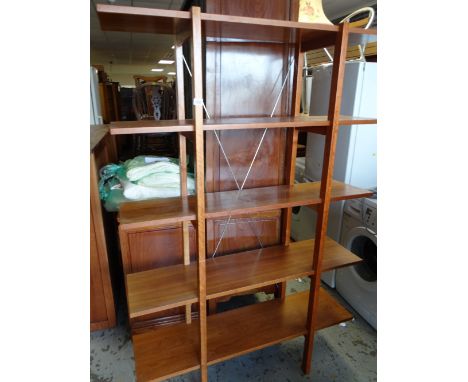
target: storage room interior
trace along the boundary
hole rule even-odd
[[[90,238],[90,378],[91,382],[126,381],[311,381],[320,382],[377,381],[377,0],[90,0]]]

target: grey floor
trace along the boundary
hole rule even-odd
[[[335,326],[319,331],[315,337],[312,370],[310,376],[304,376],[301,369],[303,338],[298,338],[273,346],[209,367],[209,382],[266,381],[270,382],[299,381],[330,382],[377,381],[376,364],[377,340],[376,332],[355,312],[355,319],[345,324]],[[128,382],[135,381],[134,372],[134,359],[131,338],[126,326],[125,314],[120,313],[118,326],[111,329],[91,333],[91,382]],[[309,289],[309,278],[288,282],[288,293]],[[194,372],[170,379],[171,382],[194,382],[199,380],[199,372]],[[328,291],[352,312],[349,305],[333,290]],[[255,299],[261,301],[271,298],[263,293],[255,295]],[[231,302],[231,304],[243,304],[240,300]]]

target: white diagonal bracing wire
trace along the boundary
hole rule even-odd
[[[217,142],[221,149],[224,158],[227,164],[231,174],[235,182],[237,189],[240,190],[240,187],[229,160],[216,130],[214,132]],[[255,236],[261,248],[263,248],[263,245],[258,234],[257,233],[254,227],[254,224],[248,216],[247,220],[251,229]],[[192,73],[183,54],[182,55],[183,61],[186,67],[191,78],[193,78]],[[205,105],[203,100],[202,105],[203,107],[208,119],[212,119]],[[214,253],[216,253],[222,238],[218,243]],[[225,226],[222,236],[224,236],[225,230],[229,222]]]
[[[269,128],[265,128],[262,135],[253,158],[250,164],[249,168],[241,186],[238,190],[236,197],[236,201],[238,199],[243,188],[248,178],[259,151],[263,143],[266,134]],[[271,119],[273,116],[280,98],[290,73],[292,67],[294,63],[294,57],[292,57],[291,63],[289,66],[289,68],[284,80],[277,98],[276,99],[273,109],[270,115]],[[220,237],[218,240],[217,244],[213,253],[212,258],[216,255],[217,251],[224,236],[232,216],[232,214],[230,213],[227,220]]]

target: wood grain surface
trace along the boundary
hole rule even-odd
[[[231,213],[233,216],[271,210],[277,208],[282,208],[317,204],[321,203],[320,194],[320,182],[311,182],[292,185],[265,187],[243,190],[240,194],[236,191],[226,191],[206,194],[206,206],[205,215],[207,219],[227,216]],[[137,202],[123,203],[120,208],[119,215],[120,226],[126,229],[135,229],[192,220],[195,220],[195,196],[160,199],[155,199]],[[371,196],[372,192],[354,187],[338,181],[333,181],[331,197],[332,201],[337,201]]]
[[[206,193],[206,217],[211,218],[223,216],[266,211],[277,208],[295,207],[293,206],[318,204],[321,202],[320,195],[320,182],[311,182],[292,185],[286,185],[243,190],[240,194],[236,191],[227,191],[216,193]],[[356,188],[337,181],[333,181],[332,192],[332,200],[336,201],[354,198],[370,196],[371,192],[367,190]]]
[[[325,127],[331,126],[327,116],[310,116],[300,115],[298,116],[262,117],[233,117],[205,119],[203,123],[203,127],[204,131],[220,130],[242,130],[267,128],[271,129],[286,128],[295,128],[312,132],[320,132]],[[171,132],[194,132],[194,127],[193,120],[144,120],[140,121],[119,121],[113,122],[109,125],[99,125],[94,139],[91,134],[91,147],[94,148],[93,143],[102,138],[97,134],[105,134],[104,130],[108,129],[111,135],[141,134]],[[339,125],[375,124],[378,121],[374,118],[354,116],[340,116]]]
[[[191,17],[190,12],[173,10],[127,6],[101,4],[97,4],[96,9],[102,31],[115,31],[137,33],[175,34],[181,34],[190,30],[190,21]]]
[[[349,24],[344,23],[339,25],[339,32],[336,39],[333,66],[328,114],[331,124],[326,136],[325,141],[322,174],[320,188],[320,196],[322,203],[318,206],[315,237],[313,261],[313,268],[316,272],[311,279],[307,325],[307,333],[305,337],[302,368],[304,373],[309,374],[311,367],[314,339],[314,333],[318,316],[318,310],[321,268],[322,260],[324,256],[324,244],[326,240],[326,236],[330,204],[333,199],[333,173],[336,147],[336,143],[338,138],[340,110],[343,92],[343,85],[345,73],[346,52],[347,48]]]
[[[210,365],[305,334],[306,330],[308,292],[302,292],[287,297],[283,300],[274,300],[208,316],[208,364]],[[180,324],[162,327],[137,335],[133,336],[137,380],[141,382],[152,381],[160,381],[189,371],[198,369],[200,364],[197,351],[199,347],[197,332],[198,328],[198,320],[193,320],[191,324]],[[325,291],[321,289],[316,326],[316,330],[321,329],[352,319],[352,315],[338,303]]]
[[[206,268],[207,286],[206,295],[208,299],[231,295],[266,285],[312,274],[312,260],[314,244],[314,239],[291,243],[289,246],[277,246],[234,254],[206,260]],[[197,301],[196,264],[178,265],[135,273],[127,275],[127,297],[130,319],[178,306]],[[325,243],[322,271],[326,271],[358,263],[361,259],[328,237]]]

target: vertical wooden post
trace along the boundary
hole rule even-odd
[[[314,274],[311,281],[308,312],[307,327],[307,333],[304,344],[303,365],[303,370],[307,375],[310,371],[314,337],[314,328],[317,314],[321,272],[320,271],[322,260],[324,243],[326,235],[331,197],[331,187],[334,164],[336,144],[339,130],[339,120],[343,86],[348,39],[349,23],[342,23],[337,36],[335,47],[333,68],[328,117],[330,124],[327,130],[324,152],[323,166],[320,193],[321,203],[318,208],[313,260],[313,266]]]
[[[301,48],[299,34],[295,49],[295,53],[294,57],[295,69],[293,77],[292,105],[290,113],[291,116],[296,116],[300,114],[300,104],[302,88],[302,71],[304,54],[300,52]],[[290,128],[287,132],[285,167],[285,184],[290,185],[294,185],[295,175],[295,168],[297,151],[298,131],[294,128]],[[281,241],[284,245],[290,245],[290,237],[292,214],[292,208],[287,208],[282,210]],[[286,288],[286,282],[280,283],[280,296],[283,300],[285,296]]]
[[[192,16],[192,64],[193,82],[192,86],[193,92],[193,115],[195,131],[195,148],[197,219],[197,243],[198,265],[198,281],[199,315],[200,355],[200,364],[201,382],[208,382],[207,365],[207,323],[206,300],[206,277],[205,222],[204,154],[203,117],[202,99],[203,95],[202,58],[201,33],[201,12],[200,7],[193,6],[191,10]]]
[[[177,111],[178,119],[181,120],[185,119],[184,81],[183,70],[182,46],[176,44],[175,48],[176,62],[176,79]],[[179,153],[180,181],[181,197],[187,197],[187,167],[186,144],[186,137],[180,132],[178,133]],[[186,220],[182,224],[183,233],[182,238],[184,261],[184,265],[190,265],[189,234],[189,224]],[[191,323],[191,304],[187,304],[185,308],[185,315],[187,324]]]
[[[290,128],[287,133],[287,144],[285,176],[285,184],[292,185],[294,184],[295,176],[295,167],[297,151],[298,130]],[[291,116],[297,116],[300,114],[300,106],[302,87],[302,71],[304,54],[300,52],[300,42],[299,42],[296,49],[295,60],[297,67],[293,82],[293,92]],[[282,243],[289,246],[290,239],[291,217],[291,207],[283,210],[284,211],[283,218]]]

